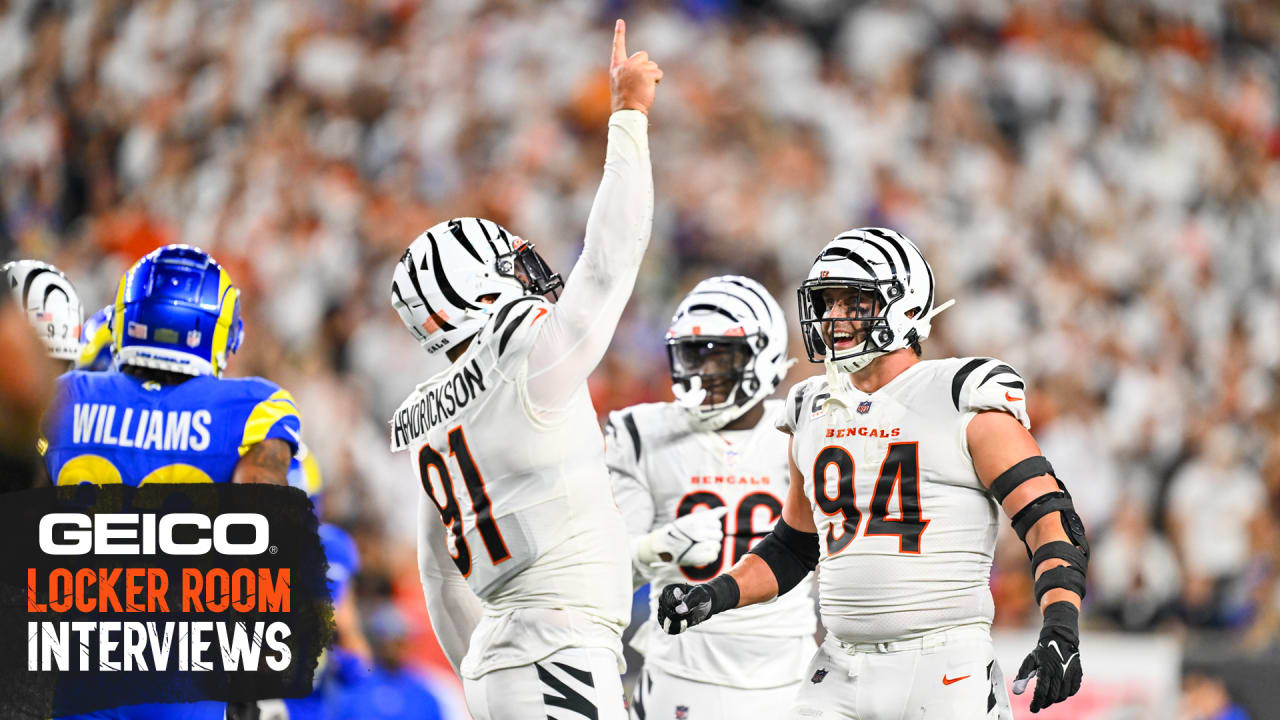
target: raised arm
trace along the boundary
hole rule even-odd
[[[1053,475],[1051,467],[1027,429],[1014,416],[1002,411],[977,412],[967,427],[967,441],[977,475],[1011,518],[1014,529],[1027,546],[1035,579],[1035,595],[1044,619],[1039,643],[1023,663],[1014,681],[1014,693],[1023,693],[1031,677],[1038,677],[1031,708],[1034,712],[1076,694],[1083,678],[1079,655],[1079,621],[1089,550],[1083,527],[1064,485]]]
[[[632,289],[650,236],[654,204],[652,176],[648,150],[647,113],[663,73],[643,50],[627,58],[625,46],[625,24],[620,20],[616,24],[610,68],[612,105],[604,173],[588,219],[583,252],[568,278],[562,295],[531,349],[528,382],[530,398],[536,406],[552,410],[563,406],[587,378],[605,353]]]

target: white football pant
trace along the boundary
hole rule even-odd
[[[740,720],[748,718],[755,720],[781,720],[796,698],[799,683],[764,689],[748,689],[693,681],[671,675],[659,669],[645,667],[638,678],[631,707],[632,720]]]
[[[911,640],[870,644],[849,644],[828,635],[811,663],[792,708],[785,718],[800,720],[1012,720],[1008,696],[987,627],[967,626],[946,630]]]
[[[611,650],[600,648],[568,648],[556,652],[544,659],[532,664],[492,671],[474,680],[464,678],[464,690],[468,708],[474,720],[526,720],[533,718],[552,720],[626,720],[625,700],[616,656]]]

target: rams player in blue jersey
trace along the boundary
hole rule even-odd
[[[119,372],[71,372],[60,378],[54,407],[45,421],[45,463],[54,484],[98,483],[261,482],[286,485],[290,460],[299,448],[300,418],[291,395],[270,381],[258,378],[221,378],[229,357],[239,347],[243,334],[237,290],[225,270],[208,254],[192,246],[170,245],[148,254],[127,271],[120,281],[110,323],[113,353]]]
[[[149,253],[130,268],[121,279],[109,320],[111,352],[117,372],[73,371],[59,378],[55,402],[44,423],[46,469],[55,484],[114,484],[221,482],[287,484],[291,460],[299,449],[300,417],[291,395],[270,381],[258,378],[222,378],[229,357],[241,344],[243,333],[238,291],[224,269],[206,252],[186,245],[170,245]],[[83,717],[127,720],[219,720],[236,714],[223,703],[133,705]]]
[[[327,717],[328,707],[341,685],[349,682],[350,676],[362,674],[370,652],[357,618],[351,582],[359,567],[359,555],[354,540],[341,527],[323,522],[318,529],[328,564],[327,579],[335,611],[335,621],[339,644],[327,652],[317,670],[314,692],[308,697],[259,702],[259,710],[264,717],[277,717],[282,706],[289,720],[311,720]],[[115,367],[114,347],[111,322],[116,306],[106,305],[83,323],[77,368],[86,371],[109,371]],[[286,475],[287,485],[303,490],[313,502],[317,516],[322,515],[323,477],[317,460],[304,444],[300,443],[291,460]]]

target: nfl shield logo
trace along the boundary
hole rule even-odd
[[[190,330],[186,336],[186,345],[189,347],[194,348],[199,346],[201,341],[201,333],[197,330]]]
[[[828,672],[825,668],[819,668],[814,674],[811,679],[811,683],[815,684],[820,683],[824,679]]]
[[[689,716],[688,715],[688,706],[680,705],[675,707],[675,720],[687,720]]]
[[[864,415],[868,413],[871,407],[872,403],[871,401],[863,401],[859,403],[856,409],[858,413]]]

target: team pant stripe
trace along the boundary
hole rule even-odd
[[[539,679],[544,688],[543,700],[545,705],[562,708],[580,715],[591,720],[598,720],[598,711],[594,703],[539,663],[534,663]],[[551,663],[586,687],[595,688],[590,672],[570,667],[558,662]]]
[[[991,673],[994,662],[993,660],[987,667],[987,677],[989,688],[989,695],[987,701],[987,712],[990,713],[997,703],[994,686],[991,681]]]

